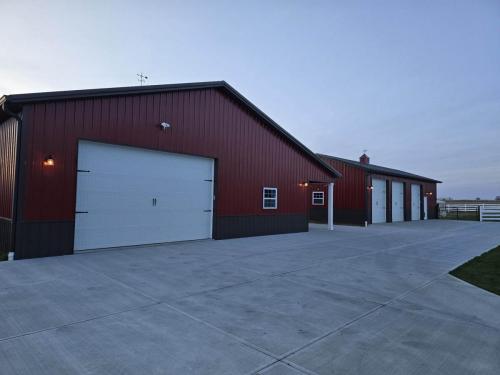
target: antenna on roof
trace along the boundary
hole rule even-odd
[[[148,78],[148,76],[147,76],[141,72],[140,74],[136,74],[138,77],[138,81],[139,81],[141,86],[143,85]]]

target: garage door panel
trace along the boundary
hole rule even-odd
[[[151,218],[151,212],[148,210],[136,210],[132,216],[129,211],[123,209],[120,211],[109,209],[103,209],[99,210],[89,211],[85,213],[78,214],[78,220],[80,225],[80,229],[91,229],[120,227],[126,229],[124,227],[142,225],[149,226],[154,225],[154,221]]]
[[[176,174],[176,180],[182,179],[191,180],[201,175],[207,178],[212,178],[212,159],[180,154],[169,153],[165,152],[130,147],[89,142],[84,141],[80,143],[78,161],[79,169],[90,170],[95,174],[99,174],[107,176],[123,176],[126,178],[132,174],[136,176],[148,177],[152,177],[160,179],[169,180],[168,176],[162,175],[160,172],[166,173],[175,170]],[[171,157],[170,161],[167,156]]]
[[[198,204],[206,204],[207,199],[211,198],[211,183],[198,181],[190,186],[188,184],[188,190],[185,185],[178,187],[171,187],[169,192],[168,188],[161,191],[153,191],[154,194],[159,204],[166,202],[175,204],[175,207],[182,207],[189,203]],[[169,202],[173,200],[175,202]]]
[[[82,188],[82,190],[100,192],[104,193],[109,192],[109,193],[116,192],[116,186],[121,184],[120,192],[135,192],[146,191],[148,184],[144,181],[149,179],[132,174],[128,177],[116,175],[104,176],[94,172],[90,173],[86,173],[87,176],[81,178],[81,182],[78,186]],[[150,179],[151,183],[155,186],[155,182]]]
[[[421,219],[420,214],[421,216],[421,190],[420,185],[412,184],[411,187],[411,216],[412,220],[419,220]]]
[[[153,194],[149,194],[132,192],[117,192],[93,190],[82,190],[79,198],[77,208],[86,208],[86,211],[105,210],[115,209],[129,211],[133,208],[142,208],[146,209],[147,205],[152,205]]]
[[[173,168],[178,169],[180,159],[186,168],[185,170],[175,171],[180,172],[179,176],[189,176],[188,170],[193,169],[197,172],[204,171],[210,176],[211,174],[211,163],[212,159],[181,154],[177,154],[145,149],[86,141],[81,141],[79,147],[79,164],[91,164],[94,170],[108,173],[119,174],[121,173],[127,175],[128,171],[132,170],[139,174],[147,175],[152,173],[156,173],[158,170],[169,171]],[[170,160],[165,158],[165,155],[176,156]],[[128,158],[129,155],[133,155],[133,158]],[[83,148],[84,153],[80,152]],[[122,159],[125,155],[126,160]]]
[[[213,160],[205,158],[82,141],[79,146],[79,169],[91,171],[78,173],[77,196],[77,210],[89,213],[76,214],[75,227],[75,250],[132,245],[207,238],[211,238],[213,195]]]
[[[374,179],[372,181],[373,190],[372,191],[372,223],[385,223],[386,221],[386,180]]]
[[[165,226],[159,226],[132,225],[124,227],[96,228],[90,228],[82,231],[81,234],[82,239],[80,243],[82,249],[94,249],[110,247],[130,246],[139,245],[161,243],[175,241],[183,241],[197,239],[196,236],[200,239],[206,238],[205,233],[200,231],[194,231],[188,234],[181,232],[173,239],[166,241],[161,232],[165,230]],[[109,242],[110,237],[115,239],[111,245]],[[169,228],[174,231],[177,228]]]
[[[404,184],[400,182],[392,182],[392,221],[397,222],[404,221]]]
[[[131,169],[129,175],[117,174],[112,174],[106,175],[102,172],[79,172],[79,187],[85,190],[93,190],[105,192],[111,192],[116,191],[116,184],[123,184],[120,189],[122,191],[155,191],[155,189],[159,191],[167,191],[171,192],[176,190],[183,191],[182,184],[195,184],[192,188],[198,188],[200,192],[206,185],[211,183],[205,179],[211,179],[211,175],[207,177],[205,173],[189,179],[175,178],[175,180],[165,178],[161,178],[154,175],[142,175],[135,173]],[[159,171],[154,173],[171,173],[171,171]],[[200,184],[200,182],[206,182],[206,184]],[[191,173],[195,173],[193,170]]]

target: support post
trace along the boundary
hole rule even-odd
[[[334,206],[334,184],[333,182],[328,184],[328,229],[333,231],[334,227],[333,222]]]

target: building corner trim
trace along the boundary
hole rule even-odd
[[[12,227],[11,250],[8,254],[8,260],[15,259],[15,254],[17,234],[17,229],[19,218],[18,219],[19,185],[20,178],[21,152],[21,143],[23,127],[23,120],[22,109],[17,113],[10,110],[8,106],[8,101],[4,101],[1,105],[4,112],[9,116],[17,120],[16,150],[15,169],[14,192],[12,214]]]

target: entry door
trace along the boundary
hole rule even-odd
[[[386,180],[374,179],[372,181],[373,190],[372,191],[372,223],[386,223]]]
[[[421,190],[419,185],[412,184],[411,187],[411,219],[414,220],[420,220],[421,218],[421,201],[420,196]]]
[[[424,220],[427,220],[428,218],[428,199],[426,195],[424,198]]]
[[[404,221],[404,184],[400,182],[392,182],[392,221],[397,222]]]
[[[74,249],[78,250],[212,238],[213,178],[213,159],[114,145],[83,141],[79,143]]]

